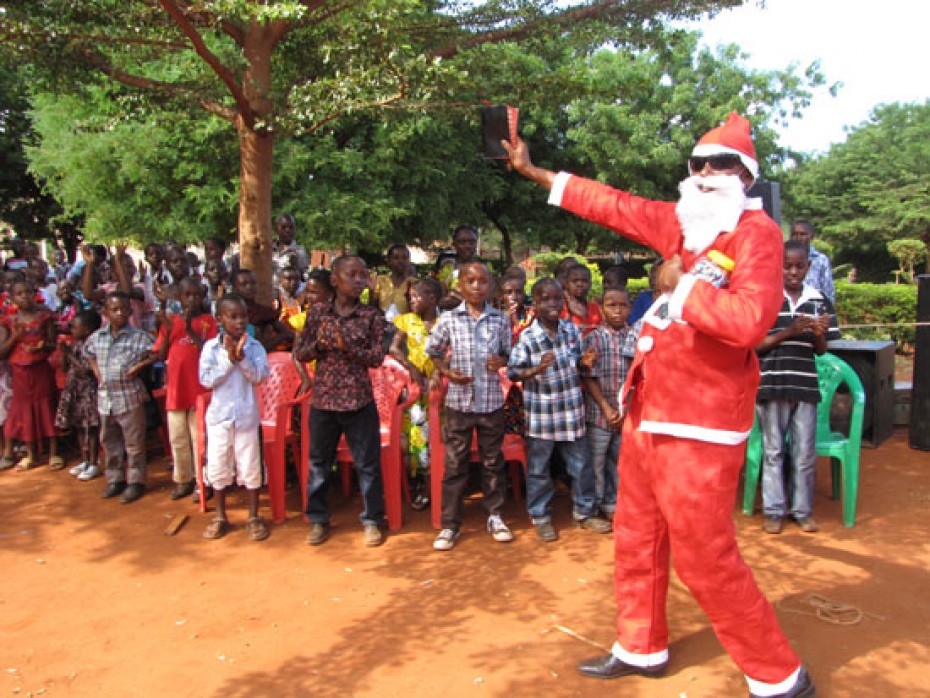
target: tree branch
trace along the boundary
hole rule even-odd
[[[188,19],[183,11],[174,0],[159,0],[159,2],[175,23],[188,38],[191,42],[196,53],[207,63],[226,86],[237,106],[240,115],[246,125],[250,128],[254,127],[255,116],[250,104],[234,75],[208,48],[197,30]]]

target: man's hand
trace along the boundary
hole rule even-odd
[[[677,254],[670,259],[662,263],[658,272],[656,282],[657,289],[660,294],[666,293],[670,294],[674,292],[684,272],[680,256]]]
[[[545,372],[548,368],[554,364],[556,358],[554,352],[549,351],[543,354],[539,363],[536,367],[536,369],[533,375],[539,375]]]
[[[619,411],[609,406],[602,411],[611,429],[619,430],[622,424],[622,416]]]
[[[149,363],[148,361],[144,360],[135,364],[129,368],[126,372],[126,378],[130,379],[136,377],[142,369],[146,367]]]
[[[514,170],[523,176],[550,190],[555,177],[555,172],[535,166],[531,160],[529,150],[525,142],[518,135],[515,142],[502,139],[501,144],[508,155],[508,169]]]
[[[592,344],[584,353],[580,361],[580,365],[588,369],[593,367],[598,357],[596,347]]]
[[[814,328],[817,322],[814,318],[808,315],[798,315],[788,328],[790,336],[798,336],[807,332],[814,331]]]
[[[825,337],[829,330],[829,326],[830,318],[829,314],[824,314],[817,317],[814,321],[812,329],[815,337]]]
[[[497,355],[491,355],[487,357],[486,365],[487,369],[492,372],[496,372],[500,369],[506,366],[507,362],[501,357]]]
[[[471,384],[474,380],[474,378],[458,370],[448,369],[446,374],[450,382],[460,385],[466,385]]]

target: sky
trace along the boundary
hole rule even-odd
[[[867,2],[860,0],[767,0],[763,8],[757,0],[751,0],[745,4],[688,25],[704,34],[704,42],[711,46],[734,42],[750,55],[746,62],[751,68],[762,70],[784,69],[793,62],[802,69],[818,58],[828,85],[838,82],[843,83],[834,99],[825,88],[818,90],[802,119],[794,120],[782,131],[782,145],[803,152],[826,152],[831,144],[845,140],[844,127],[858,125],[867,120],[873,108],[883,102],[923,103],[930,98],[930,3],[925,0],[886,0]]]

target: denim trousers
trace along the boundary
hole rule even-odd
[[[602,513],[612,516],[616,507],[618,476],[618,463],[621,445],[621,435],[620,431],[606,430],[588,423],[587,428],[588,461],[592,466],[594,471],[597,505]]]
[[[457,530],[461,527],[464,511],[464,496],[468,481],[471,448],[473,433],[477,432],[477,442],[482,472],[482,486],[484,506],[489,515],[500,515],[506,494],[505,465],[501,449],[505,432],[503,409],[488,413],[464,412],[446,408],[442,427],[445,451],[441,504],[441,527]]]
[[[527,509],[534,525],[551,522],[551,503],[554,493],[554,486],[550,471],[550,462],[553,452],[557,450],[563,458],[568,473],[572,480],[573,517],[578,520],[587,518],[596,514],[596,501],[594,469],[587,461],[587,442],[584,436],[572,441],[555,441],[527,436],[526,441],[527,464],[526,471]]]
[[[756,408],[762,432],[764,453],[762,471],[763,512],[765,516],[785,517],[788,509],[785,490],[785,456],[787,450],[790,455],[791,481],[790,513],[796,519],[811,517],[816,467],[816,403],[785,400],[772,400],[759,403]]]
[[[339,411],[323,410],[311,407],[309,417],[310,444],[306,515],[311,523],[329,524],[328,491],[329,476],[335,460],[340,437],[344,434],[356,468],[363,504],[360,520],[363,524],[382,525],[385,513],[384,497],[381,462],[380,426],[376,403],[372,402],[356,411]]]

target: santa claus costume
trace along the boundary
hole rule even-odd
[[[813,685],[781,630],[773,610],[738,552],[732,515],[745,443],[752,426],[759,369],[754,349],[775,321],[782,301],[783,238],[778,225],[761,210],[761,203],[742,194],[731,219],[694,224],[684,195],[679,204],[646,200],[581,177],[560,173],[553,180],[549,202],[657,250],[666,261],[679,254],[684,272],[674,292],[657,300],[647,315],[621,400],[627,407],[619,466],[620,489],[615,516],[615,588],[618,607],[617,643],[596,671],[579,670],[604,679],[631,673],[660,676],[669,658],[666,602],[671,554],[678,575],[707,614],[722,645],[745,674],[752,696],[813,695]],[[736,155],[754,179],[759,175],[748,121],[732,113],[727,123],[704,136],[693,151],[692,163],[720,154]],[[699,273],[711,248],[732,261],[715,279]],[[603,671],[603,662],[629,670],[611,673]]]

